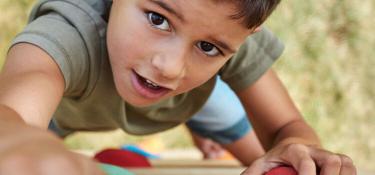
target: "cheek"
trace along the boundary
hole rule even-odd
[[[192,66],[191,66],[189,70],[190,70],[182,81],[182,87],[181,85],[178,91],[180,92],[178,93],[189,91],[205,83],[209,80],[214,76],[215,76],[218,71],[222,65],[221,64],[213,65],[206,65],[202,66],[194,64],[196,65]]]
[[[139,52],[134,45],[138,44],[130,41],[131,38],[127,38],[126,40],[119,40],[120,37],[115,37],[117,38],[113,40],[110,38],[108,38],[108,51],[110,62],[111,62],[113,66],[119,66],[121,65],[126,66],[130,66],[126,64],[131,64],[131,62],[136,60],[136,58],[140,57]]]
[[[129,13],[128,18],[119,17],[115,18],[109,22],[108,26],[107,37],[107,45],[110,61],[115,64],[131,64],[136,61],[143,57],[145,53],[145,49],[148,43],[145,34],[145,28],[143,23],[139,20],[134,20],[141,17],[132,17]],[[122,20],[115,20],[120,19]]]

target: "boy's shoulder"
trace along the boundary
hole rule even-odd
[[[40,0],[35,5],[29,18],[29,23],[23,31],[16,36],[11,45],[13,45],[24,42],[33,44],[41,48],[52,57],[59,67],[65,79],[65,95],[69,95],[88,94],[93,89],[101,71],[103,61],[106,57],[105,39],[107,24],[105,17],[109,11],[111,1],[107,0]]]
[[[73,14],[76,15],[79,13],[82,15],[86,15],[91,17],[95,19],[95,18],[99,17],[106,21],[108,20],[111,4],[112,6],[112,0],[39,0],[34,7],[30,16],[30,21],[31,21],[41,15],[46,14],[47,10],[59,12],[59,14],[65,16],[69,14]]]
[[[220,69],[219,74],[224,81],[233,89],[237,91],[241,90],[251,85],[263,75],[273,64],[280,56],[284,49],[284,45],[270,30],[263,26],[260,31],[248,37],[233,57]]]

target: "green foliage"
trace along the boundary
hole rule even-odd
[[[375,74],[371,67],[375,65],[374,55],[375,37],[372,32],[375,28],[374,12],[372,10],[375,6],[374,1],[366,0],[357,3],[347,0],[323,0],[318,2],[313,0],[290,0],[284,2],[266,24],[286,42],[286,50],[281,60],[277,62],[276,69],[285,83],[294,99],[310,124],[315,128],[320,136],[325,147],[331,150],[348,154],[361,166],[370,169],[374,169],[370,163],[375,161],[375,138],[372,133],[375,129],[375,109],[375,85],[372,81]]]
[[[375,129],[375,85],[373,81],[375,77],[375,73],[372,69],[375,64],[375,48],[375,36],[373,32],[375,28],[375,1],[371,0],[354,1],[346,0],[290,0],[282,2],[278,9],[271,17],[267,24],[285,43],[286,49],[281,59],[276,63],[275,68],[288,88],[291,95],[309,123],[315,128],[322,140],[323,145],[332,151],[345,153],[351,156],[357,165],[366,169],[375,170],[371,163],[375,162],[375,138],[372,133]],[[25,0],[1,0],[0,5],[1,14],[0,21],[0,66],[10,41],[16,34],[25,25],[30,6],[35,1]],[[101,135],[99,142],[97,135],[79,134],[67,139],[66,143],[69,147],[77,149],[98,149],[110,146],[114,147],[126,143],[134,143],[151,137],[132,137],[117,132],[107,135]],[[180,128],[159,136],[162,140],[167,142],[167,147],[181,147],[192,146],[185,130]],[[106,138],[103,142],[102,138]]]
[[[18,0],[14,1],[10,0],[4,0],[0,1],[0,12],[1,10],[0,22],[0,71],[4,61],[6,53],[8,49],[11,39],[26,25],[27,17],[29,13],[29,9],[31,8],[31,4],[36,1],[34,0]]]

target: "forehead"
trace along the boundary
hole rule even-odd
[[[164,4],[164,5],[174,9],[177,12],[185,16],[190,16],[197,17],[195,16],[199,15],[202,17],[212,17],[224,19],[230,19],[230,16],[234,14],[236,10],[236,9],[233,3],[229,3],[225,0],[144,0],[151,2],[160,4]]]

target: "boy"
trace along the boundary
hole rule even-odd
[[[70,152],[64,148],[60,140],[45,131],[53,117],[52,123],[57,131],[62,136],[76,130],[105,130],[119,128],[133,134],[146,134],[168,129],[186,121],[203,105],[214,87],[217,74],[233,89],[244,107],[263,146],[268,152],[262,157],[253,162],[243,174],[260,175],[273,167],[283,164],[291,165],[302,175],[313,175],[319,167],[322,175],[339,175],[355,174],[355,169],[350,159],[345,156],[328,152],[320,148],[318,139],[310,127],[305,123],[273,71],[268,68],[281,53],[282,47],[268,31],[259,27],[278,4],[278,0],[206,0],[173,1],[159,0],[107,0],[51,0],[44,1],[37,5],[32,15],[33,22],[16,38],[9,52],[5,66],[0,78],[0,136],[0,174],[102,174],[90,160]],[[249,151],[248,136],[224,146],[246,165]],[[247,37],[258,31],[253,37]]]

